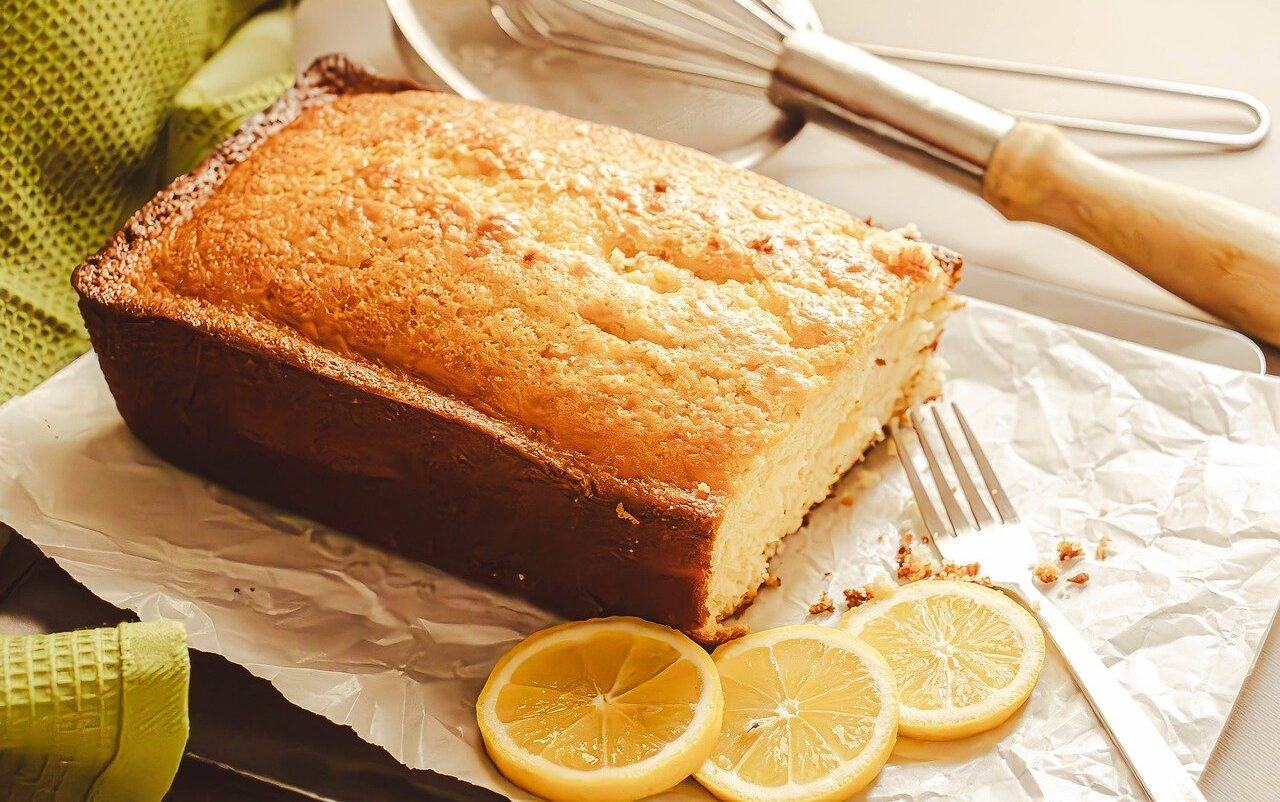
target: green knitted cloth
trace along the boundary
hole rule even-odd
[[[0,402],[29,389],[89,347],[68,281],[72,269],[107,240],[133,211],[171,177],[187,170],[248,115],[266,106],[292,82],[291,17],[288,8],[266,11],[245,21],[265,0],[0,0],[0,247]]]
[[[124,623],[117,627],[44,635],[0,636],[0,796],[11,802],[145,802],[163,798],[182,760],[189,729],[187,702],[190,670],[185,631],[180,623],[164,620],[145,623]]]

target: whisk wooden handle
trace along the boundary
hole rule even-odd
[[[1256,337],[1280,346],[1280,218],[1219,196],[1151,178],[1098,158],[1070,142],[1054,127],[1021,121],[996,145],[983,180],[983,197],[1008,219],[1040,222],[1073,234],[1108,253],[1165,288]]]

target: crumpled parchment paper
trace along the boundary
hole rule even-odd
[[[1060,582],[1049,592],[1169,738],[1188,769],[1199,772],[1215,744],[1280,598],[1280,382],[1155,352],[993,305],[973,302],[951,322],[941,351],[951,367],[946,394],[966,410],[1021,515],[1049,556],[1060,534],[1083,538],[1091,555],[1076,566],[1092,577],[1085,588]],[[291,702],[347,725],[409,766],[435,769],[522,800],[529,796],[499,777],[483,753],[473,718],[473,702],[494,660],[520,638],[554,620],[545,612],[243,498],[165,464],[130,437],[91,354],[28,394],[0,408],[0,516],[100,597],[149,619],[180,619],[194,648],[219,653],[272,682]],[[994,732],[945,746],[901,741],[890,764],[864,796],[875,800],[1087,798],[1132,796],[1136,786],[1053,652],[1038,687],[1025,709]],[[915,528],[909,491],[894,458],[882,447],[849,475],[774,563],[783,586],[763,592],[744,619],[755,628],[809,620],[835,621],[843,606],[841,591],[893,567],[900,532]],[[837,614],[813,617],[807,609],[825,589],[837,602]],[[1116,554],[1104,562],[1091,557],[1101,535],[1110,535]],[[706,797],[690,780],[667,796]]]

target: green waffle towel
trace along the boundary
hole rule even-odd
[[[175,622],[124,623],[115,628],[29,636],[0,636],[0,791],[7,800],[143,802],[162,799],[175,776],[188,736],[187,698],[190,668],[184,629]]]
[[[29,389],[88,347],[69,283],[70,271],[114,234],[126,217],[171,177],[188,169],[250,114],[266,106],[293,81],[289,8],[258,12],[264,0],[3,0],[0,18],[0,401]]]

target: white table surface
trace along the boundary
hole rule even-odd
[[[1280,1],[1130,0],[1076,0],[1068,4],[1049,0],[815,0],[828,31],[850,40],[1059,65],[1225,86],[1248,91],[1280,113]],[[971,261],[1144,306],[1203,319],[1211,319],[1096,250],[1062,233],[1030,224],[1010,224],[976,198],[810,125],[796,140],[760,166],[760,171],[857,214],[871,214],[882,224],[916,223],[928,238],[954,248]],[[1273,630],[1200,783],[1209,800],[1280,800],[1280,637]],[[1097,153],[1150,174],[1220,193],[1280,215],[1280,132],[1252,152],[1232,153],[1081,134],[1077,140]],[[381,0],[305,0],[298,9],[294,60],[302,67],[318,54],[339,51],[387,72],[404,72],[391,40],[389,17]],[[1171,106],[1147,98],[1095,93],[1083,110],[1080,96],[1055,86],[930,68],[921,71],[950,86],[1006,107],[1050,110],[1071,103],[1070,111],[1128,115],[1137,122],[1156,122]],[[1270,372],[1280,372],[1280,359],[1269,353]]]

